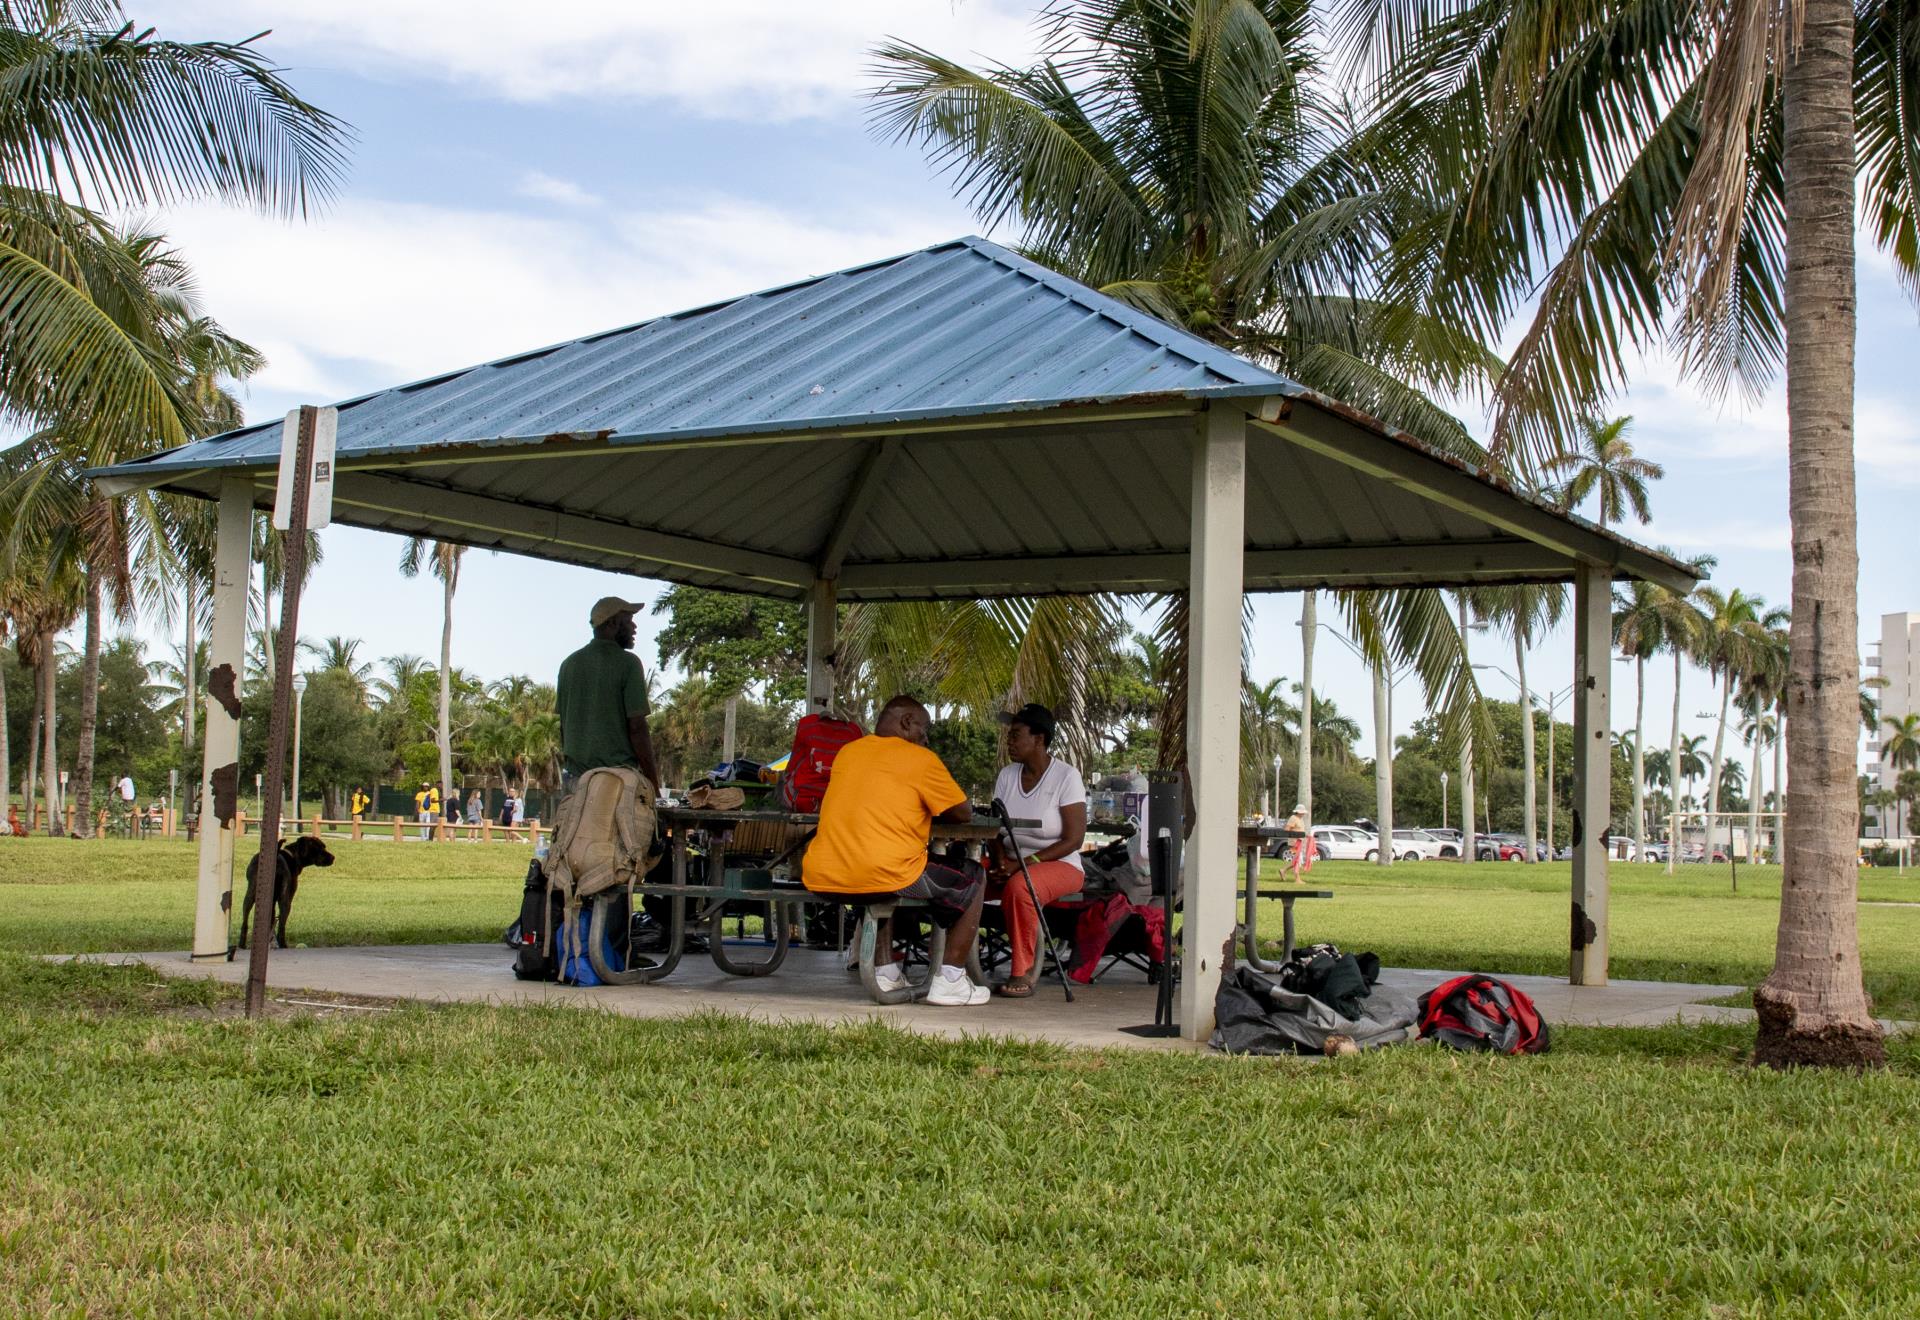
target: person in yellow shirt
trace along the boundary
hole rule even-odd
[[[804,882],[809,890],[858,903],[897,898],[923,899],[933,920],[947,930],[945,957],[962,961],[945,963],[931,973],[926,1003],[939,1006],[976,1006],[988,1002],[990,990],[972,983],[963,965],[977,935],[985,884],[984,872],[972,862],[962,870],[931,862],[928,853],[932,820],[968,821],[972,813],[968,798],[927,743],[930,712],[912,697],[896,696],[883,706],[873,734],[851,742],[838,752],[821,806],[818,830],[804,858]],[[904,968],[890,960],[876,970],[883,991],[905,984]],[[892,932],[883,925],[877,946],[890,958]]]
[[[350,815],[357,819],[362,817],[371,807],[371,800],[362,787],[356,787],[352,792],[350,804]]]

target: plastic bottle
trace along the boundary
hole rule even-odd
[[[1149,863],[1149,841],[1152,835],[1148,803],[1149,781],[1136,764],[1130,772],[1122,799],[1122,814],[1137,826],[1130,842],[1130,853],[1135,866],[1144,874]]]

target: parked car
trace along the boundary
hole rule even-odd
[[[1439,857],[1447,859],[1457,859],[1460,855],[1461,831],[1445,827],[1422,827],[1422,832],[1435,839],[1440,845]]]
[[[1431,832],[1415,829],[1394,829],[1393,834],[1395,852],[1400,861],[1434,860],[1444,856],[1458,856],[1457,845],[1450,845],[1437,838]]]
[[[1481,861],[1525,861],[1527,852],[1524,837],[1508,834],[1487,834],[1478,836],[1475,843],[1475,858]]]
[[[1312,833],[1319,860],[1365,860],[1377,858],[1378,840],[1376,836],[1350,826],[1313,826]],[[1291,860],[1296,840],[1283,839],[1276,855],[1285,860]]]

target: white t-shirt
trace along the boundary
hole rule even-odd
[[[1083,779],[1078,770],[1057,757],[1051,761],[1032,792],[1023,791],[1022,784],[1023,766],[1018,763],[1010,764],[1001,771],[996,781],[994,796],[1004,803],[1013,818],[1038,821],[1037,828],[1015,828],[1013,834],[1022,856],[1028,856],[1059,843],[1063,834],[1061,807],[1087,803],[1087,795]],[[1079,870],[1084,870],[1078,851],[1061,860]]]
[[[137,795],[134,782],[130,776],[123,776],[116,786],[123,801],[132,802]]]

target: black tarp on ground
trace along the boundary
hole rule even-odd
[[[1362,1050],[1417,1039],[1417,999],[1377,986],[1360,1004],[1361,1016],[1349,1019],[1310,995],[1284,990],[1274,978],[1241,966],[1223,975],[1216,1001],[1216,1029],[1209,1042],[1212,1047],[1226,1052],[1254,1054],[1322,1054],[1329,1035],[1349,1035]]]

